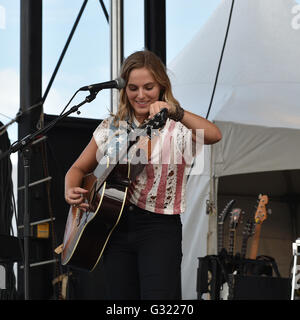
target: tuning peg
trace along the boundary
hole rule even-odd
[[[273,209],[269,208],[267,210],[268,215],[271,215],[272,214],[272,210]]]

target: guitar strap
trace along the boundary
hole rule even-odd
[[[151,139],[148,139],[148,143],[147,141],[148,147],[148,164],[151,158]]]
[[[72,274],[72,272],[67,272],[69,273],[62,274],[55,278],[52,282],[53,285],[60,283],[61,287],[61,298],[64,300],[66,300],[67,296],[67,290],[69,278]]]

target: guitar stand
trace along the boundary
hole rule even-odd
[[[300,287],[297,283],[298,283],[299,278],[300,274],[297,275],[297,272],[299,268],[299,265],[297,265],[297,259],[300,254],[299,250],[300,244],[300,238],[299,238],[292,244],[292,248],[294,259],[293,268],[292,283],[291,296],[291,300],[294,300],[295,289],[299,289]]]

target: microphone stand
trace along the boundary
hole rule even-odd
[[[42,105],[42,102],[39,102],[31,106],[25,111],[20,111],[16,114],[15,118],[8,122],[7,124],[0,127],[0,136],[4,134],[9,126],[16,122],[18,122],[21,117],[26,113],[27,113],[31,110]]]
[[[0,154],[0,161],[4,158],[12,153],[19,151],[21,152],[23,157],[24,175],[24,188],[25,186],[24,195],[24,231],[23,235],[24,239],[24,295],[25,300],[29,300],[29,267],[30,269],[29,260],[29,248],[30,230],[29,207],[29,187],[30,171],[31,149],[31,144],[35,139],[36,137],[46,133],[60,121],[65,118],[72,113],[77,112],[80,107],[86,103],[89,103],[95,99],[97,94],[101,90],[95,91],[90,90],[90,95],[86,97],[84,101],[74,106],[68,111],[62,114],[52,121],[46,126],[40,129],[33,133],[26,136],[12,144],[8,151]]]

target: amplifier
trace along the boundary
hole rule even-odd
[[[279,273],[275,260],[264,261],[244,259],[231,259],[216,255],[211,255],[199,258],[199,263],[197,273],[197,281],[196,288],[199,301],[204,293],[208,293],[211,300],[291,300],[291,288],[292,284],[290,278],[282,278]],[[272,276],[274,271],[276,277]]]
[[[229,275],[229,281],[230,283],[228,300],[290,300],[291,296],[291,279],[287,278],[261,276]]]

